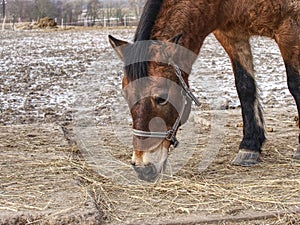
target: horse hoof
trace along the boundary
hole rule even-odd
[[[296,159],[300,159],[300,145],[297,149],[297,150],[293,158]]]
[[[243,150],[240,150],[235,158],[232,162],[233,165],[242,166],[251,166],[256,164],[260,162],[259,155],[260,157],[260,153],[256,151],[254,151],[242,149]]]

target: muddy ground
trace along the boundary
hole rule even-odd
[[[131,140],[130,119],[127,107],[120,93],[122,70],[122,64],[108,44],[106,35],[111,34],[127,40],[133,40],[134,29],[74,30],[65,31],[31,31],[1,32],[0,61],[0,122],[2,133],[0,137],[1,157],[0,215],[6,215],[4,224],[12,218],[11,223],[18,221],[13,215],[21,215],[23,224],[30,222],[59,224],[56,214],[63,218],[69,215],[68,206],[55,201],[51,204],[51,195],[55,200],[55,175],[65,181],[72,180],[73,186],[61,181],[59,189],[78,194],[80,201],[71,203],[77,205],[70,215],[78,212],[79,218],[83,218],[87,215],[89,223],[118,224],[201,224],[205,223],[220,224],[298,224],[300,220],[300,196],[299,192],[300,178],[300,162],[292,158],[297,145],[298,129],[295,124],[296,109],[287,88],[283,63],[276,44],[269,39],[255,38],[252,41],[257,80],[265,112],[267,135],[268,140],[264,146],[261,163],[251,168],[235,167],[230,164],[238,150],[238,145],[242,135],[241,115],[230,64],[223,50],[212,36],[208,36],[190,77],[190,86],[203,105],[198,108],[194,107],[188,123],[179,133],[181,144],[179,148],[171,151],[170,158],[166,173],[162,180],[154,184],[147,184],[138,182],[129,164],[131,155]],[[77,196],[64,194],[66,203]],[[34,170],[39,171],[39,176],[32,176]],[[27,222],[23,215],[31,216]],[[22,171],[22,162],[27,169]],[[88,208],[81,212],[78,208]],[[49,184],[48,190],[42,187]],[[64,220],[71,223],[77,220]],[[41,162],[31,164],[30,159],[35,162]],[[48,132],[49,136],[41,135]]]

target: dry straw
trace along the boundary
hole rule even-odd
[[[210,166],[205,171],[199,171],[198,166],[201,161],[201,148],[208,143],[204,140],[199,142],[193,155],[183,168],[171,177],[167,177],[153,184],[142,183],[133,185],[122,185],[100,176],[92,170],[85,168],[81,169],[78,175],[81,181],[88,189],[94,198],[96,204],[101,211],[104,219],[107,223],[121,223],[125,221],[134,224],[142,223],[155,224],[181,224],[211,223],[215,224],[230,221],[234,224],[249,220],[259,224],[300,224],[300,165],[299,161],[291,157],[294,152],[293,143],[298,129],[294,126],[293,115],[283,114],[280,110],[276,111],[272,110],[271,115],[266,117],[267,124],[273,131],[267,135],[268,139],[261,156],[263,162],[252,167],[241,167],[233,166],[229,163],[235,156],[238,151],[232,151],[238,146],[243,128],[237,128],[236,124],[241,120],[237,112],[228,115],[224,139],[220,150]],[[128,163],[130,159],[127,149],[119,147],[115,156],[124,154],[119,158]],[[185,218],[188,214],[191,221],[182,220],[178,218]],[[115,146],[117,142],[112,141]]]

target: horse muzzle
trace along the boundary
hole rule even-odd
[[[164,147],[164,146],[163,142],[151,150],[145,151],[141,151],[137,150],[133,151],[132,164],[134,169],[137,173],[139,179],[146,181],[152,182],[156,180],[164,171],[166,163],[168,156],[168,148],[169,146]]]
[[[162,167],[161,165],[150,164],[143,166],[139,166],[133,165],[133,167],[137,174],[139,179],[145,181],[150,182],[154,182],[163,174],[167,160],[167,158],[163,163]]]
[[[138,175],[138,177],[141,181],[142,180],[149,182],[153,182],[158,178],[159,174],[154,164],[149,164],[151,165],[143,166],[134,166],[133,165],[134,169]]]

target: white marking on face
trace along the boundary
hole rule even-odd
[[[137,166],[146,166],[151,164],[155,166],[157,171],[158,172],[162,172],[164,164],[168,157],[168,149],[163,146],[163,144],[160,144],[159,146],[154,149],[146,151],[134,151],[133,154],[132,159],[132,163],[136,165]]]

